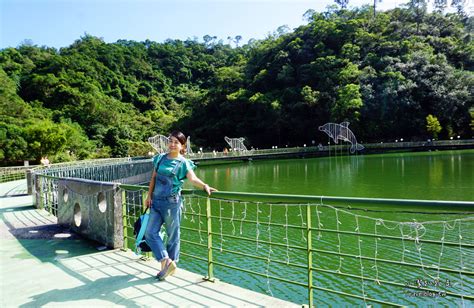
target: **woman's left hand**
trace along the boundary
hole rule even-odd
[[[209,186],[210,185],[205,184],[203,188],[204,191],[206,191],[206,193],[210,196],[212,192],[216,192],[218,190],[214,188]]]

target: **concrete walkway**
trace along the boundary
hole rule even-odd
[[[26,194],[26,180],[12,182],[0,184],[0,307],[37,307],[41,306],[54,307],[86,306],[95,307],[137,307],[148,306],[173,307],[298,307],[298,305],[221,282],[212,283],[203,281],[201,275],[177,269],[176,275],[162,282],[155,280],[158,265],[156,261],[144,261],[129,251],[113,250],[100,251],[103,247],[96,243],[83,239],[56,225],[56,218],[45,211],[35,209],[32,205],[32,198]]]

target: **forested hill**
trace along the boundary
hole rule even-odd
[[[150,41],[140,42],[120,40],[115,43],[107,43],[93,36],[85,35],[68,47],[59,49],[26,45],[0,50],[0,164],[12,164],[24,160],[36,160],[47,154],[53,162],[76,159],[143,155],[152,149],[145,143],[148,137],[177,128],[190,135],[194,146],[219,150],[224,147],[224,136],[246,138],[248,147],[294,146],[312,142],[327,142],[327,138],[317,127],[327,122],[350,121],[350,127],[363,143],[397,139],[418,140],[431,137],[436,133],[437,119],[441,128],[439,138],[461,135],[464,139],[472,136],[470,110],[474,99],[474,45],[472,40],[473,20],[456,14],[444,15],[411,9],[396,9],[373,16],[372,10],[366,7],[352,10],[335,10],[322,13],[306,12],[307,24],[291,31],[281,27],[266,39],[242,43],[239,37],[226,44],[209,35],[200,40],[170,40],[160,43]],[[427,115],[432,116],[427,129]]]

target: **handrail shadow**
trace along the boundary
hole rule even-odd
[[[13,197],[26,196],[28,195],[27,191],[26,180],[18,180],[16,181],[8,182],[3,184],[2,186],[4,187],[5,191],[2,189],[1,191],[0,198],[8,198]]]

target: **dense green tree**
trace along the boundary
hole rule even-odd
[[[434,138],[438,138],[438,134],[442,129],[442,128],[439,121],[438,121],[437,117],[434,116],[430,114],[426,117],[426,128],[429,134],[430,133]]]

